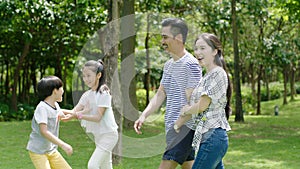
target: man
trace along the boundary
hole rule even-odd
[[[141,127],[147,117],[152,113],[159,109],[163,102],[166,100],[165,128],[166,132],[166,139],[167,147],[162,159],[159,169],[175,169],[179,163],[183,169],[189,169],[192,167],[194,159],[194,150],[191,145],[192,143],[194,132],[193,127],[193,123],[190,119],[184,126],[180,128],[180,132],[176,134],[177,126],[173,124],[178,118],[182,107],[188,103],[192,92],[200,80],[202,73],[197,61],[190,53],[185,50],[185,44],[189,27],[182,20],[175,18],[168,18],[163,20],[162,25],[162,45],[166,52],[167,52],[173,57],[165,63],[164,67],[163,76],[160,83],[159,89],[139,118],[134,124],[134,128],[137,133],[141,135]]]

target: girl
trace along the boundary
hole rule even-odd
[[[226,72],[225,63],[223,59],[222,52],[221,43],[217,37],[213,34],[203,33],[195,40],[195,53],[200,65],[206,68],[206,74],[200,81],[197,88],[193,92],[191,98],[191,105],[184,106],[181,112],[181,117],[175,122],[174,129],[178,131],[184,121],[185,121],[193,116],[196,124],[196,130],[194,135],[193,144],[197,152],[197,155],[193,165],[192,169],[224,169],[222,159],[227,151],[228,145],[228,140],[227,131],[231,130],[228,121],[229,115],[231,111],[230,106],[231,90],[229,78]]]
[[[32,131],[30,135],[29,141],[27,145],[27,150],[29,150],[29,154],[32,161],[36,169],[72,169],[69,165],[57,150],[58,146],[62,148],[66,153],[68,155],[72,155],[73,151],[72,147],[58,138],[59,130],[59,122],[61,117],[65,117],[59,106],[57,102],[61,102],[63,93],[64,93],[62,81],[58,77],[54,76],[49,76],[43,78],[38,82],[37,87],[38,94],[41,100],[37,107],[36,107],[32,121]]]
[[[91,89],[86,91],[81,97],[77,105],[71,110],[64,110],[65,113],[71,113],[69,119],[74,117],[80,120],[82,125],[86,130],[87,133],[91,133],[93,135],[96,146],[96,148],[93,153],[89,160],[88,165],[88,169],[112,169],[112,151],[118,140],[118,134],[117,129],[118,127],[115,121],[114,116],[111,105],[111,97],[110,92],[108,87],[105,83],[105,74],[102,60],[98,61],[91,60],[86,62],[82,70],[84,83]]]

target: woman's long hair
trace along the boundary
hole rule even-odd
[[[226,94],[227,99],[227,103],[226,104],[225,109],[227,120],[228,120],[231,113],[231,108],[230,104],[232,92],[230,79],[228,74],[227,71],[226,63],[223,56],[222,45],[219,39],[213,34],[208,33],[204,33],[199,36],[198,37],[195,42],[200,38],[202,38],[213,50],[216,49],[217,49],[217,53],[215,56],[214,60],[215,64],[221,67],[225,70],[227,76],[228,82],[228,86]]]

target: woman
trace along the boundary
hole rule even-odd
[[[231,90],[229,77],[226,72],[225,63],[223,59],[221,44],[220,40],[214,34],[203,33],[195,40],[195,49],[194,53],[198,60],[200,65],[206,69],[206,74],[200,81],[198,85],[193,92],[191,98],[191,105],[187,105],[182,108],[180,118],[175,122],[174,129],[178,131],[185,121],[192,117],[196,123],[196,129],[193,141],[193,145],[197,154],[195,161],[192,168],[195,169],[221,169],[225,167],[222,162],[222,158],[224,157],[228,147],[228,140],[227,131],[231,130],[228,121],[229,116],[231,111],[230,106]]]

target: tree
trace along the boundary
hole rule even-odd
[[[130,128],[133,126],[133,122],[138,118],[137,103],[136,91],[135,68],[135,33],[136,35],[135,28],[135,13],[134,6],[135,0],[124,0],[122,7],[122,16],[120,20],[121,24],[121,88],[122,94],[123,112],[124,120],[123,124],[125,128]]]
[[[119,20],[119,2],[116,0],[109,0],[108,3],[108,20],[107,18],[108,23],[102,35],[104,35],[104,42],[102,43],[104,46],[104,53],[105,57],[104,60],[107,66],[107,82],[112,92],[113,102],[113,109],[116,119],[116,121],[119,127],[118,129],[119,135],[118,145],[114,148],[113,163],[117,164],[121,162],[122,148],[122,133],[123,127],[122,108],[123,108],[121,99],[122,97],[120,90],[119,82],[118,65],[118,58],[119,50],[118,46],[119,42],[119,27],[120,29]]]
[[[235,106],[235,121],[243,122],[244,121],[242,105],[241,91],[240,86],[240,69],[239,64],[240,60],[239,58],[238,41],[237,26],[236,22],[237,18],[236,11],[236,1],[234,0],[231,1],[232,17],[232,24],[233,40],[234,58],[234,81],[235,101],[236,99]]]

